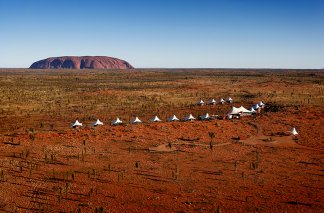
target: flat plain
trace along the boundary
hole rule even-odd
[[[0,69],[0,211],[11,212],[154,212],[323,212],[324,168],[324,70],[317,70],[181,69],[152,69],[124,71],[118,70],[52,70]],[[248,108],[261,100],[267,105],[260,114],[229,120],[223,118],[232,106]],[[218,119],[206,121],[180,122],[166,122],[167,118],[174,114],[181,119],[190,113],[197,117],[208,112],[212,115],[219,115]],[[195,106],[198,99],[225,98],[231,96],[234,100],[233,104]],[[71,125],[77,118],[84,126],[79,129],[72,129]],[[111,126],[110,122],[117,117],[124,121],[123,125]],[[128,123],[137,115],[144,123],[135,125]],[[300,135],[294,139],[288,131],[295,126]],[[149,119],[159,115],[162,122],[150,124]],[[95,128],[91,125],[98,118],[105,124]]]

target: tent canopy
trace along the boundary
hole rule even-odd
[[[251,111],[247,110],[245,107],[241,106],[240,105],[239,111],[240,109],[242,113],[251,113]]]
[[[201,98],[197,103],[197,105],[204,105],[204,102]]]
[[[230,115],[240,114],[240,109],[235,107],[232,107],[231,111],[227,114]]]
[[[179,121],[179,119],[174,115],[170,117],[169,116],[168,121],[172,122],[170,121]]]
[[[97,121],[92,125],[94,126],[103,125],[103,121],[102,123],[98,118]]]
[[[81,124],[77,119],[72,125],[72,127],[75,127],[82,126],[82,122]]]
[[[117,117],[116,119],[112,121],[112,125],[116,125],[124,123]]]
[[[256,110],[260,108],[259,104],[257,103],[258,104],[255,104],[251,107],[255,110]]]
[[[200,119],[205,120],[210,119],[210,115],[207,113],[204,115],[200,116]]]
[[[210,99],[209,102],[209,104],[215,104],[216,103],[215,99]]]
[[[297,133],[295,126],[294,128],[292,128],[290,132],[291,132],[291,134],[295,136],[296,135],[298,135],[298,131]]]
[[[151,119],[149,120],[152,122],[160,122],[161,120],[157,117],[159,116],[156,116]]]
[[[188,114],[190,115],[186,116],[184,120],[187,121],[191,121],[197,119],[195,118],[194,118],[192,114]]]
[[[141,123],[142,121],[137,117],[135,117],[132,121],[131,119],[131,123],[135,124],[136,123]]]
[[[242,106],[238,108],[234,107],[232,107],[232,109],[228,114],[232,115],[245,114],[251,114],[252,112],[248,110]]]
[[[232,102],[234,100],[230,97],[228,97],[224,100],[228,102]]]
[[[252,106],[250,109],[251,114],[252,113],[256,113],[256,111]]]

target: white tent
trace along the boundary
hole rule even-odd
[[[92,125],[94,126],[103,125],[103,121],[102,123],[98,118],[97,121]]]
[[[265,104],[261,101],[260,100],[259,105],[262,109],[263,108],[265,107]]]
[[[149,120],[152,122],[161,122],[161,120],[156,116],[151,119]]]
[[[241,113],[240,108],[232,107],[231,111],[227,114],[229,115],[236,115]]]
[[[259,104],[255,104],[251,107],[255,110],[256,110],[260,108]]]
[[[291,129],[290,133],[294,136],[298,135],[298,132],[297,132],[295,127]]]
[[[232,110],[227,114],[230,115],[249,115],[253,113],[249,110],[248,110],[242,106],[238,108],[234,107],[232,107]]]
[[[207,120],[211,118],[207,112],[205,115],[200,116],[200,119],[203,120]]]
[[[213,98],[209,100],[209,104],[212,105],[214,105],[216,102],[214,98]]]
[[[132,122],[130,123],[134,124],[138,123],[142,123],[142,121],[137,117],[136,117],[130,121]]]
[[[75,123],[72,124],[72,127],[75,128],[81,126],[82,126],[82,122],[81,124],[77,119],[75,122]]]
[[[249,111],[254,114],[255,113],[257,112],[252,106]]]
[[[231,103],[233,102],[233,99],[230,97],[229,97],[225,99],[226,102]]]
[[[111,124],[114,125],[118,125],[123,123],[118,117],[114,120],[113,120]]]
[[[204,105],[204,102],[201,98],[200,101],[197,102],[197,105],[202,105],[200,106]]]
[[[175,121],[179,121],[179,119],[174,115],[168,118],[169,123],[170,122]]]
[[[193,117],[192,114],[190,114],[183,119],[186,121],[191,121],[197,119]]]
[[[224,104],[225,102],[223,98],[220,98],[218,102],[220,104]]]
[[[251,111],[247,109],[242,106],[238,109],[240,110],[242,115],[249,115],[253,113]]]

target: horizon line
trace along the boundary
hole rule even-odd
[[[324,66],[323,68],[282,68],[264,67],[136,67],[132,69],[126,69],[124,70],[143,69],[178,69],[176,70],[183,69],[206,69],[204,70],[211,69],[226,69],[233,70],[237,69],[248,70],[324,70]],[[0,67],[0,69],[22,69],[41,70],[120,70],[118,69],[32,69],[28,67]]]

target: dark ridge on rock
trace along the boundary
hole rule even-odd
[[[33,63],[29,68],[32,69],[133,69],[135,68],[126,61],[119,59],[111,57],[103,56],[83,56],[79,57],[75,56],[64,56],[60,57],[53,57],[41,60]]]

